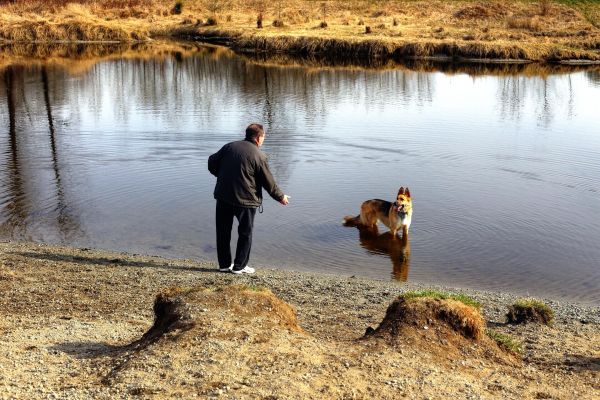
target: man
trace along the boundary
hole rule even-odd
[[[284,205],[289,204],[289,197],[283,193],[277,185],[269,169],[266,155],[259,149],[262,145],[266,135],[262,125],[258,124],[250,124],[246,129],[245,140],[228,143],[217,152],[209,157],[208,166],[210,173],[217,177],[217,181],[214,192],[214,197],[217,201],[216,212],[217,254],[218,252],[219,271],[238,274],[255,272],[255,270],[247,265],[251,251],[253,225],[256,209],[262,205],[262,187],[266,190],[272,198]],[[230,246],[231,232],[234,215],[238,221],[238,239],[235,258],[232,263]]]

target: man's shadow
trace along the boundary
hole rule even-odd
[[[406,238],[392,235],[389,231],[380,235],[376,226],[374,229],[364,228],[359,228],[359,235],[360,245],[369,252],[371,253],[389,256],[392,262],[393,268],[393,277],[397,280],[403,282],[407,281],[410,264],[410,243],[407,237]]]

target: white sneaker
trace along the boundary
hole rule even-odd
[[[233,263],[227,268],[219,268],[219,272],[230,272],[232,269],[234,264]]]
[[[237,270],[231,269],[231,272],[235,274],[242,274],[246,273],[247,274],[251,274],[255,273],[255,269],[248,266],[246,266],[243,269],[239,270]]]

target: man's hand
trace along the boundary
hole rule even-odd
[[[289,203],[290,196],[286,195],[284,195],[282,199],[279,202],[283,205],[288,205]]]

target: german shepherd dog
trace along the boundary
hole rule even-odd
[[[396,201],[392,203],[384,200],[376,199],[368,200],[362,203],[360,213],[357,217],[347,216],[344,219],[344,225],[349,226],[356,226],[360,228],[377,229],[377,221],[380,221],[389,228],[393,237],[402,229],[402,238],[406,240],[408,237],[408,231],[411,223],[412,213],[412,201],[409,189],[401,187],[397,195]]]

